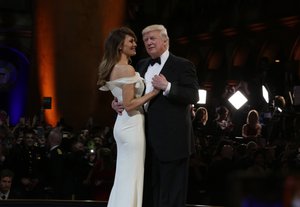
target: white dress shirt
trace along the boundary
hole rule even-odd
[[[155,64],[151,66],[150,63],[145,74],[145,78],[144,76],[146,88],[145,90],[145,93],[148,93],[153,90],[152,79],[154,76],[160,74],[161,71],[163,67],[169,56],[169,51],[167,50],[160,56],[161,62],[161,64],[155,63]],[[167,94],[170,89],[171,85],[172,84],[168,83],[168,86],[166,91],[164,91],[164,95],[168,95]],[[144,107],[147,112],[148,105],[150,103],[148,102],[144,104]]]
[[[9,191],[5,193],[0,192],[0,200],[7,200],[9,193]]]

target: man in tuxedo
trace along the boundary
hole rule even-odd
[[[47,180],[46,187],[48,195],[51,199],[69,199],[66,197],[65,190],[65,162],[64,164],[65,158],[65,153],[61,145],[62,143],[62,135],[61,128],[59,127],[55,127],[57,128],[52,129],[48,135],[47,140],[49,146],[49,150],[47,162],[46,179]]]
[[[12,171],[8,169],[2,169],[0,173],[0,200],[5,200],[9,199],[16,198],[16,194],[12,191],[12,184],[14,175],[13,171]]]
[[[198,92],[199,86],[195,67],[191,62],[186,59],[176,56],[169,52],[169,39],[166,28],[162,25],[150,25],[143,29],[142,33],[144,45],[149,57],[143,59],[138,62],[136,67],[141,76],[144,77],[146,84],[146,93],[154,87],[161,89],[161,93],[144,106],[145,110],[146,138],[147,147],[146,154],[144,184],[144,191],[143,206],[168,207],[184,207],[186,200],[188,177],[188,173],[189,157],[194,149],[192,137],[192,123],[190,106],[198,101]],[[117,107],[117,103],[113,101],[112,106],[118,113],[123,110]]]

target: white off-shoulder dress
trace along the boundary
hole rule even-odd
[[[108,207],[142,207],[143,188],[144,172],[145,148],[145,134],[144,115],[141,108],[129,114],[124,110],[120,116],[118,114],[113,131],[117,146],[117,155],[116,172],[113,186],[108,203]],[[142,96],[144,89],[144,85],[143,78],[140,77],[139,73],[135,73],[135,76],[122,78],[107,82],[106,84],[99,89],[105,91],[110,90],[113,96],[117,97],[119,102],[123,102],[122,91],[122,86],[125,84],[134,84],[136,97]]]

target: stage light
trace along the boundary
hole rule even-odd
[[[236,109],[238,109],[244,105],[248,100],[240,91],[236,91],[228,100]]]
[[[201,104],[206,104],[207,91],[203,89],[199,89],[198,91],[199,97],[199,101],[196,103]]]
[[[262,94],[264,99],[268,104],[269,102],[269,93],[265,86],[263,84],[262,86]]]

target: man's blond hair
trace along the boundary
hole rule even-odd
[[[163,25],[157,24],[152,24],[154,25],[150,25],[146,27],[142,30],[142,35],[143,35],[149,32],[154,31],[159,31],[162,38],[166,40],[167,40],[169,46],[169,39],[168,35],[167,30]]]

